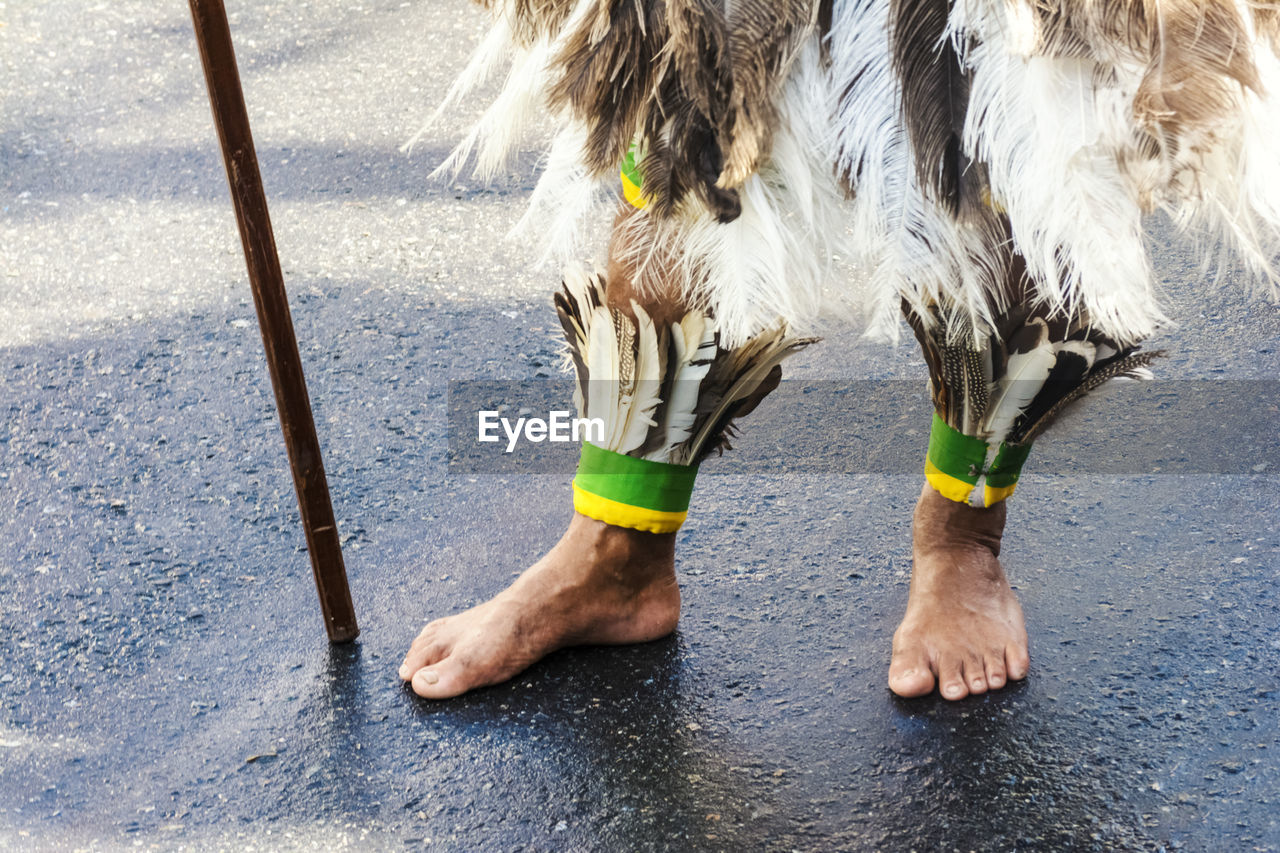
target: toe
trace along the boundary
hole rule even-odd
[[[946,658],[941,663],[939,669],[940,692],[945,699],[956,700],[964,698],[968,693],[962,670],[962,662],[960,658]]]
[[[445,619],[437,619],[424,626],[412,642],[410,650],[411,652],[430,642],[440,635],[442,629],[445,623]]]
[[[447,645],[437,640],[434,640],[423,644],[415,644],[406,656],[399,669],[399,677],[403,680],[408,681],[421,669],[440,660],[448,653],[449,649]]]
[[[1015,681],[1024,679],[1027,675],[1029,670],[1029,657],[1025,647],[1010,644],[1005,650],[1004,655],[1005,665],[1008,678]]]
[[[439,689],[440,677],[439,667],[426,667],[416,670],[409,681],[412,689],[417,695],[428,698],[436,698]]]
[[[1005,668],[1003,650],[996,650],[986,656],[984,663],[988,687],[993,690],[997,690],[1003,687],[1006,683],[1007,678]]]
[[[423,649],[435,634],[435,622],[424,627],[412,641],[409,649],[403,659],[400,669],[401,678],[407,680],[411,675],[421,664],[413,665],[421,656]]]
[[[890,666],[888,682],[892,693],[905,698],[912,698],[930,694],[934,688],[935,679],[925,654],[918,648],[895,652]]]
[[[418,696],[431,699],[442,699],[455,697],[477,687],[485,685],[485,681],[476,679],[476,669],[465,665],[457,655],[450,655],[415,672],[410,683],[413,690]]]
[[[965,680],[970,694],[980,694],[985,693],[988,687],[984,662],[981,657],[975,655],[965,658],[963,667]]]

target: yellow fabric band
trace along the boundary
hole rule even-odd
[[[935,467],[927,458],[925,464],[925,476],[929,484],[942,495],[950,500],[967,504],[974,486],[963,481],[946,474]],[[983,490],[984,507],[990,507],[1012,495],[1016,488],[1016,484],[1010,486],[995,488],[984,485]]]
[[[938,469],[927,457],[925,463],[925,477],[929,484],[944,497],[956,502],[967,503],[974,485],[947,474]]]
[[[1014,493],[1017,484],[998,488],[984,485],[984,506],[990,507],[1001,501],[1006,499]]]
[[[639,186],[631,180],[627,173],[624,171],[620,173],[624,199],[634,207],[642,210],[647,207],[647,200]]]
[[[653,533],[669,533],[677,531],[687,518],[687,512],[667,512],[629,505],[593,494],[582,489],[575,483],[573,486],[575,511],[583,515],[608,524]]]

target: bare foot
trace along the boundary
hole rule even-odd
[[[1021,607],[997,560],[1006,514],[1004,502],[983,510],[947,500],[926,484],[915,511],[913,530],[913,567],[907,611],[894,636],[888,686],[894,693],[907,698],[930,694],[937,683],[944,698],[953,700],[1003,687],[1007,681],[1025,678],[1029,666],[1028,645]]]
[[[447,698],[510,679],[551,652],[571,645],[640,643],[666,636],[676,628],[681,600],[674,570],[674,534],[651,534],[612,526],[575,514],[566,533],[552,550],[494,598],[459,614],[436,620],[427,625],[414,641],[398,673],[418,695],[428,698]]]

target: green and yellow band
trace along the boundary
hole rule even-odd
[[[624,198],[634,207],[642,210],[647,207],[648,201],[642,190],[643,182],[643,177],[638,165],[636,151],[636,146],[633,142],[622,161],[620,173]]]
[[[1023,466],[1031,450],[1031,444],[1014,445],[1002,442],[987,474],[984,489],[984,505],[989,507],[1013,494]]]
[[[986,458],[987,444],[983,440],[966,435],[948,425],[934,412],[925,467],[925,476],[930,485],[946,498],[958,502],[968,502],[970,494],[977,484]]]
[[[1019,445],[1001,444],[989,469],[984,471],[988,444],[981,439],[966,435],[948,425],[935,412],[933,420],[925,468],[926,479],[933,488],[947,499],[968,504],[971,494],[984,474],[983,505],[989,507],[1013,494],[1022,468],[1030,452],[1031,444]]]
[[[583,443],[579,467],[573,485],[575,510],[581,514],[608,524],[654,533],[674,533],[685,522],[698,466],[683,466],[643,459],[603,449],[590,443]]]

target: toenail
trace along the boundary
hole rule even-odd
[[[435,671],[425,670],[418,673],[415,677],[428,685],[437,683],[439,679],[438,675]]]
[[[410,674],[407,664],[400,667],[398,672],[399,676],[402,680],[406,680]]]
[[[945,689],[946,694],[950,696],[959,696],[963,691],[962,686],[957,684],[947,685]]]

